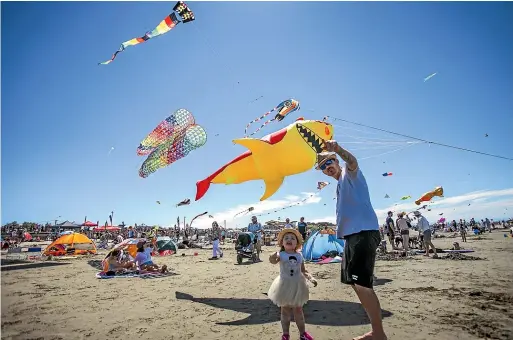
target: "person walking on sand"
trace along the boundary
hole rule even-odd
[[[281,250],[272,254],[269,258],[270,263],[275,264],[280,263],[280,275],[275,278],[268,291],[268,298],[281,309],[282,340],[290,340],[290,324],[292,314],[300,334],[300,340],[313,340],[313,338],[306,330],[305,319],[303,311],[303,306],[309,299],[309,290],[306,280],[308,280],[317,286],[317,282],[306,269],[304,263],[302,255],[300,251],[303,241],[301,234],[295,229],[289,228],[285,228],[278,234],[278,244]]]
[[[351,285],[357,295],[371,322],[372,330],[363,335],[352,340],[387,340],[383,327],[380,303],[373,289],[374,270],[377,248],[381,241],[377,216],[371,204],[369,190],[364,176],[360,169],[356,158],[350,153],[344,149],[334,140],[325,141],[326,151],[317,155],[317,164],[316,169],[337,180],[337,200],[336,207],[337,237],[345,240],[345,244],[341,272],[341,281],[346,284]],[[341,167],[337,155],[345,162],[345,166]]]
[[[393,251],[394,250],[396,249],[395,242],[395,233],[394,229],[395,229],[394,221],[392,217],[393,216],[393,212],[392,211],[388,211],[386,222],[386,233]]]
[[[426,252],[425,256],[429,257],[429,248],[430,246],[433,251],[434,255],[433,254],[433,258],[438,258],[438,257],[436,249],[431,240],[432,232],[431,234],[431,229],[429,223],[425,217],[421,215],[420,211],[415,211],[414,214],[417,218],[418,222],[417,226],[419,229],[423,234],[423,239]]]
[[[256,247],[258,260],[260,261],[260,254],[262,251],[261,247],[262,243],[262,235],[263,229],[261,224],[257,221],[257,217],[256,216],[252,216],[251,218],[251,222],[248,226],[247,231],[253,233],[257,239],[257,241],[255,245]]]

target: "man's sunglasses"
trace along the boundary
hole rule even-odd
[[[328,166],[334,163],[334,160],[332,159],[328,159],[325,163],[320,166],[319,167],[320,170],[324,171],[327,167]]]

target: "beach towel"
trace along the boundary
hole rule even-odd
[[[317,262],[316,263],[320,265],[324,264],[337,263],[341,263],[342,261],[342,257],[338,256],[337,256],[334,258],[329,257]]]
[[[140,273],[139,271],[130,271],[128,272],[120,273],[113,276],[109,276],[104,272],[99,272],[95,275],[97,279],[103,279],[124,278],[135,278],[150,279],[170,276],[175,275],[177,275],[173,273],[147,272]]]

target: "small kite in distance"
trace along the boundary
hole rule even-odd
[[[390,197],[387,193],[384,198],[390,198]]]
[[[318,182],[317,186],[317,190],[321,190],[328,185],[329,185],[329,182]]]
[[[113,147],[112,146],[108,153],[109,156],[111,153],[115,148]]]
[[[277,105],[277,106],[260,117],[259,117],[248,123],[245,129],[245,137],[251,136],[259,131],[268,124],[276,120],[281,121],[290,113],[300,109],[300,104],[297,100],[293,99],[288,99]],[[254,123],[259,121],[263,119],[274,111],[277,111],[275,117],[266,121],[256,130],[252,133],[248,135],[247,132],[249,127]]]
[[[156,201],[156,203],[160,205],[162,203],[160,201]]]
[[[177,207],[185,205],[189,205],[190,203],[190,199],[186,199],[180,202],[176,205]]]
[[[254,210],[254,207],[249,207],[249,208],[242,211],[234,215],[234,218],[239,215],[241,214],[245,214],[244,215]]]
[[[485,137],[488,137],[488,135],[489,134],[485,133]]]
[[[382,176],[387,177],[387,176],[391,176],[394,174],[390,172],[391,173],[383,173]]]
[[[411,198],[411,196],[407,195],[409,196],[405,196],[401,197],[401,200],[407,200]]]
[[[430,79],[436,75],[438,73],[436,72],[430,75],[425,78],[424,77],[424,82],[428,81]]]

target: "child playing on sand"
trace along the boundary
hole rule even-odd
[[[160,270],[158,265],[154,264],[145,247],[151,247],[151,244],[147,243],[143,241],[137,242],[137,253],[134,261],[140,271],[141,270],[153,272],[159,271],[162,273],[168,272],[166,264],[165,266],[164,264]]]
[[[310,280],[316,287],[317,283],[307,271],[304,264],[302,255],[299,250],[303,241],[301,234],[297,230],[285,228],[278,234],[278,245],[282,248],[277,252],[270,256],[269,261],[273,264],[280,263],[280,275],[273,282],[268,292],[268,298],[279,307],[281,307],[281,321],[283,333],[281,340],[290,340],[289,330],[292,313],[300,334],[300,340],[313,340],[313,338],[305,329],[305,321],[302,307],[309,300],[309,290],[306,279]]]

